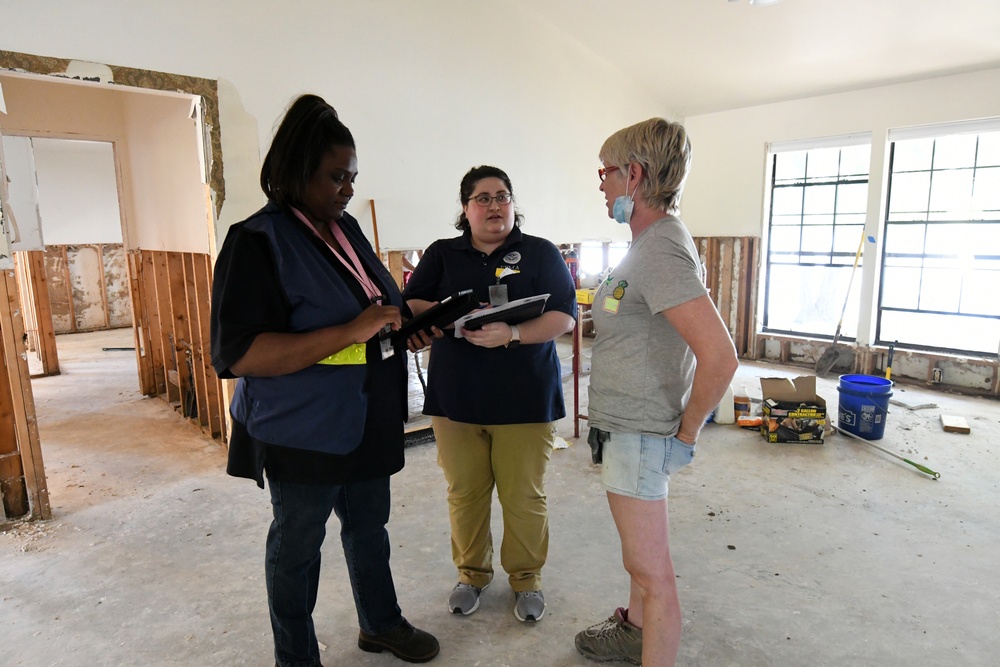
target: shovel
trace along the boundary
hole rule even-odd
[[[845,314],[847,305],[851,292],[851,288],[856,270],[858,266],[864,243],[864,230],[862,230],[862,234],[856,254],[847,289],[847,293],[839,320],[836,329],[832,344],[821,356],[817,362],[815,367],[815,371],[818,376],[822,376],[829,372],[837,362],[840,356],[840,351],[838,348],[838,343]]]

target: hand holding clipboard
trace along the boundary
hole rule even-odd
[[[545,305],[550,294],[546,293],[513,301],[506,304],[470,313],[455,320],[455,337],[461,337],[461,329],[476,330],[491,322],[502,322],[515,325],[540,316],[544,310]]]

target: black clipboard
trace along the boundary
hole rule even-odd
[[[493,322],[502,322],[515,325],[540,316],[544,310],[549,295],[548,293],[521,299],[488,309],[464,319],[458,325],[468,330],[478,330],[486,324]]]
[[[405,345],[405,341],[411,336],[422,330],[429,332],[431,327],[435,326],[442,329],[473,310],[479,305],[473,290],[465,290],[447,297],[418,315],[403,322],[401,328],[390,333],[393,345]]]

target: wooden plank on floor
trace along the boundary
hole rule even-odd
[[[949,432],[965,434],[971,433],[971,429],[965,419],[960,416],[942,414],[940,418],[942,425],[944,431]]]

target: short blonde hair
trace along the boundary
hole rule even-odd
[[[650,206],[669,214],[679,214],[679,204],[684,185],[690,169],[692,151],[690,141],[684,127],[679,123],[668,121],[662,118],[652,118],[617,131],[605,141],[600,152],[600,157],[605,166],[615,166],[625,170],[629,163],[638,163],[646,176],[639,184],[636,196]]]

